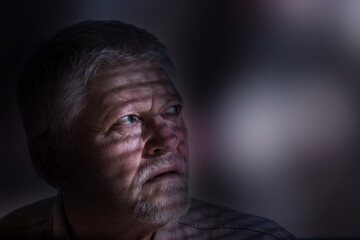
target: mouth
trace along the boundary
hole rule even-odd
[[[151,174],[145,182],[145,184],[149,184],[157,182],[172,180],[177,178],[181,176],[179,166],[175,165],[167,168],[162,168],[158,170]]]

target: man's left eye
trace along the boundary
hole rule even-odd
[[[181,111],[181,106],[179,105],[176,105],[169,107],[167,111],[168,113],[179,114]]]
[[[174,120],[178,119],[181,114],[182,108],[182,106],[180,105],[173,105],[166,109],[166,110],[163,114],[162,116],[166,119],[173,120]]]

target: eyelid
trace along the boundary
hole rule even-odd
[[[111,129],[113,129],[117,127],[128,127],[132,126],[137,123],[140,119],[138,116],[132,114],[128,114],[128,115],[123,116],[119,118],[114,122],[110,128]],[[133,118],[134,122],[132,123],[127,124],[125,121],[127,121],[126,117],[130,117]],[[120,121],[124,121],[124,123],[123,123]]]
[[[176,119],[181,116],[182,110],[182,106],[183,108],[182,104],[176,104],[172,105],[165,109],[165,110],[162,115],[163,117],[163,118],[171,120],[172,119],[176,120],[175,119],[176,117]],[[175,110],[172,110],[172,108],[176,108],[176,112]]]
[[[119,118],[119,120],[123,119],[127,117],[134,117],[134,115],[128,114],[130,115],[126,115]]]
[[[180,113],[182,109],[182,104],[178,103],[180,104],[174,104],[168,107],[166,110],[168,110],[175,107],[179,109],[178,110]]]

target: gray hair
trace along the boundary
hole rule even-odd
[[[87,92],[86,87],[89,81],[102,72],[130,63],[148,60],[155,61],[159,63],[172,81],[175,81],[175,70],[166,48],[155,36],[145,30],[117,21],[84,21],[61,30],[50,39],[41,43],[25,65],[19,80],[17,97],[27,137],[28,143],[39,137],[46,137],[52,140],[59,149],[65,149],[69,146],[71,131],[71,125],[84,107],[86,103]]]

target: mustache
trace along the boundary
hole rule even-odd
[[[186,173],[186,166],[185,159],[177,152],[170,155],[157,156],[149,159],[148,158],[145,164],[139,168],[138,173],[138,181],[140,182],[144,182],[144,181],[151,173],[159,170],[165,168],[170,167],[176,164],[179,166],[179,171],[180,175],[185,175]]]

